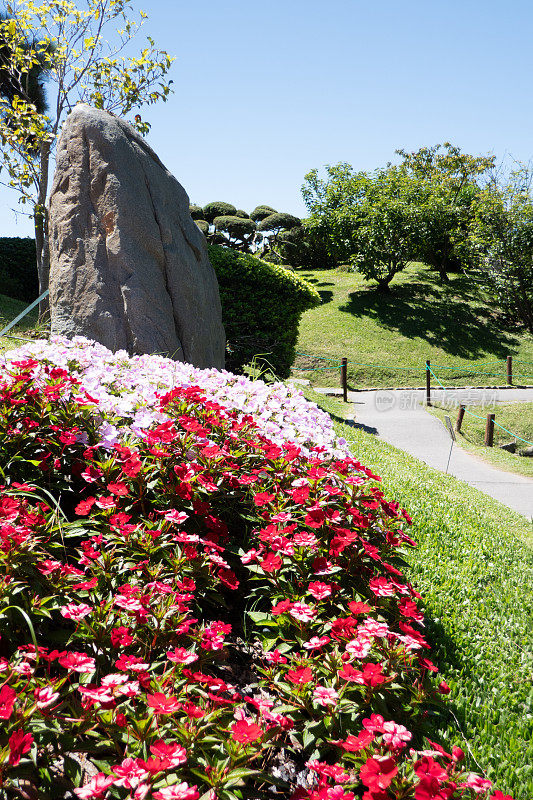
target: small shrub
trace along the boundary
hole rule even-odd
[[[209,257],[217,275],[223,311],[223,320],[230,349],[226,357],[227,368],[233,371],[242,371],[243,366],[259,354],[264,354],[280,377],[287,377],[293,360],[298,331],[298,324],[302,312],[320,303],[319,296],[315,289],[298,276],[280,266],[268,264],[252,256],[238,253],[228,248],[209,246]]]
[[[257,227],[261,231],[266,231],[286,229],[290,229],[301,225],[301,220],[291,214],[279,212],[281,213],[272,213],[268,216],[263,218]]]

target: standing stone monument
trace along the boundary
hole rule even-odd
[[[217,280],[208,258],[205,238],[190,217],[188,195],[140,135],[127,122],[85,104],[78,104],[66,119],[58,144],[56,169],[50,197],[50,304],[52,333],[69,336],[80,335],[96,340],[113,351],[124,349],[131,354],[158,353],[202,367],[224,368],[225,340]]]

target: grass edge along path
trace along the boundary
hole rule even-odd
[[[524,518],[455,478],[432,469],[413,457],[343,422],[343,409],[350,409],[337,400],[306,390],[307,397],[332,415],[338,434],[349,440],[355,457],[382,477],[383,492],[404,506],[413,518],[412,535],[419,545],[410,553],[407,574],[424,597],[427,619],[427,633],[443,677],[451,688],[451,713],[448,720],[435,720],[436,734],[460,746],[468,753],[471,768],[483,772],[503,791],[520,800],[530,800],[533,795],[533,647],[533,528]]]
[[[497,421],[513,432],[529,441],[532,435],[527,431],[522,430],[522,426],[516,422],[514,414],[508,418],[507,409],[514,408],[528,420],[533,418],[533,403],[521,403],[498,404],[495,408],[483,408],[479,406],[467,407],[484,419],[478,420],[468,415],[464,418],[461,432],[456,434],[456,444],[465,450],[493,467],[529,478],[533,478],[533,458],[525,457],[502,450],[498,445],[513,440],[513,437],[494,427],[494,447],[487,447],[483,445],[483,438],[486,413],[495,413]],[[451,410],[434,403],[430,407],[426,407],[427,411],[443,422],[446,415],[450,416],[454,426],[457,413],[457,409]],[[526,448],[527,444],[517,441],[517,449]]]

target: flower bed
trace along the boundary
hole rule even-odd
[[[81,798],[114,797],[243,800],[272,797],[317,800],[449,799],[458,797],[505,798],[480,776],[462,770],[463,751],[422,742],[425,714],[448,688],[435,683],[416,590],[402,577],[402,550],[414,544],[406,531],[410,518],[380,492],[378,479],[343,450],[322,418],[315,442],[306,414],[317,419],[316,409],[286,395],[301,416],[298,443],[284,437],[283,410],[270,405],[282,389],[263,388],[230,375],[194,371],[151,357],[132,360],[131,375],[124,355],[114,360],[86,342],[75,360],[68,345],[31,344],[40,357],[12,356],[0,375],[0,446],[3,489],[0,495],[0,647],[0,763],[2,786],[26,796],[64,797],[70,792]],[[140,407],[122,405],[122,385],[134,388],[140,362],[145,366],[139,393],[146,424],[139,424]],[[167,369],[176,377],[182,368],[186,379],[158,397],[155,384]],[[113,365],[113,377],[99,390],[97,353]],[[249,415],[256,392],[261,413]],[[275,424],[277,442],[266,433]]]

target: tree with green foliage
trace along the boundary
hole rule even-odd
[[[424,147],[414,152],[395,150],[402,158],[399,168],[414,179],[411,203],[416,205],[419,218],[419,232],[417,252],[412,255],[438,271],[441,280],[447,281],[449,272],[467,263],[469,253],[468,242],[468,229],[472,214],[472,204],[480,188],[480,183],[494,167],[495,156],[476,156],[465,153],[449,142],[429,147]]]
[[[317,168],[306,174],[304,183],[301,189],[304,201],[310,214],[305,224],[315,230],[324,244],[330,262],[335,266],[349,262],[355,252],[355,238],[357,218],[353,211],[364,196],[366,173],[355,171],[348,163],[342,162],[336,165],[326,165],[326,178],[320,177]]]
[[[379,290],[387,293],[390,289],[390,283],[395,275],[406,267],[416,251],[420,237],[420,219],[412,200],[416,187],[413,180],[401,170],[390,166],[372,173],[360,175],[359,181],[361,188],[358,201],[352,211],[354,222],[354,237],[353,241],[354,253],[351,258],[351,262],[366,279],[376,281]]]
[[[471,239],[477,255],[477,264],[482,281],[495,298],[500,308],[514,321],[519,321],[533,334],[533,171],[527,167],[521,167],[511,173],[507,181],[501,183],[495,178],[475,199],[475,215],[470,227]]]
[[[132,124],[145,135],[151,126],[137,113],[141,107],[166,99],[171,90],[166,75],[173,60],[166,52],[158,49],[150,37],[137,56],[122,55],[148,16],[139,11],[139,21],[134,20],[133,0],[79,0],[80,7],[72,0],[15,0],[6,4],[7,17],[0,24],[0,40],[3,55],[1,65],[5,81],[22,86],[21,76],[29,75],[38,67],[46,71],[50,96],[50,112],[38,107],[29,91],[0,97],[0,166],[6,177],[3,182],[20,192],[19,201],[29,205],[35,228],[37,266],[41,293],[48,285],[49,263],[47,201],[51,155],[62,123],[66,115],[77,102],[86,102],[120,116],[135,112]],[[105,39],[109,31],[111,41]]]

